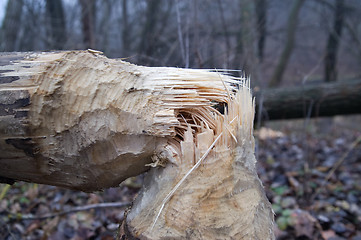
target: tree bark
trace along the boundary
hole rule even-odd
[[[48,46],[52,49],[57,49],[59,50],[64,49],[67,37],[66,36],[66,28],[65,19],[62,1],[60,0],[47,0],[46,3],[46,8],[48,16],[50,19],[50,27],[51,37],[50,46]]]
[[[304,2],[304,0],[295,0],[288,18],[288,22],[286,36],[286,41],[285,46],[280,57],[276,66],[273,74],[269,83],[269,87],[274,87],[278,86],[281,82],[282,80],[283,74],[286,68],[293,49],[294,47],[295,38],[295,34],[297,27],[298,19],[298,15],[302,6]]]
[[[325,81],[328,82],[337,81],[337,54],[342,33],[344,18],[344,14],[345,8],[343,0],[336,0],[334,11],[334,22],[332,30],[330,31],[327,43],[325,58]]]
[[[257,104],[263,104],[262,119],[267,120],[292,119],[294,118],[317,117],[325,117],[338,115],[361,114],[361,80],[358,79],[353,80],[315,85],[308,85],[290,88],[268,89],[262,92],[255,93],[257,102]],[[263,99],[261,103],[259,99]]]
[[[83,37],[84,47],[93,49],[96,47],[95,30],[95,0],[79,0],[79,2],[81,6],[81,16],[82,27]]]
[[[243,55],[242,60],[243,62],[240,67],[235,67],[242,69],[246,75],[252,75],[252,82],[259,85],[260,77],[260,62],[257,55],[257,27],[255,13],[255,5],[256,5],[255,1],[249,0],[239,0],[240,13],[241,17],[240,20],[241,32],[240,34],[242,43],[241,47],[243,48],[241,52]]]
[[[257,18],[257,34],[258,32],[257,41],[257,53],[259,61],[262,62],[263,60],[265,43],[266,39],[267,31],[266,31],[267,11],[267,1],[265,0],[256,0],[255,10]]]
[[[6,9],[6,15],[5,15],[2,27],[2,40],[3,42],[1,47],[2,51],[15,51],[18,40],[17,39],[18,34],[21,22],[22,11],[23,7],[23,1],[21,0],[11,0],[13,1],[8,1]]]
[[[123,56],[128,56],[131,51],[130,46],[131,40],[130,42],[131,37],[131,33],[129,25],[128,3],[128,0],[122,0],[122,30],[121,28],[122,36],[122,41],[123,47],[122,52],[123,50]]]
[[[139,62],[145,65],[149,65],[150,64],[149,57],[151,57],[155,49],[155,45],[159,37],[156,33],[158,21],[158,15],[160,14],[161,10],[161,4],[162,2],[158,0],[149,0],[148,2],[147,0],[147,5],[145,15],[146,15],[144,27],[143,27],[140,39],[139,49],[138,51],[140,55],[140,57]]]

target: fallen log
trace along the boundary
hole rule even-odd
[[[14,179],[48,184],[86,191],[93,191],[117,185],[127,177],[136,175],[147,170],[147,164],[152,166],[141,192],[122,224],[122,239],[273,239],[273,213],[255,169],[254,143],[253,134],[254,103],[248,81],[204,70],[140,67],[118,60],[107,58],[96,50],[51,53],[17,53],[0,55],[0,66],[0,138],[0,176],[6,180]],[[224,114],[217,110],[213,105],[225,105]]]
[[[361,114],[361,79],[356,79],[332,83],[312,84],[291,88],[267,89],[261,92],[255,92],[258,107],[259,106],[263,106],[260,108],[256,108],[262,110],[262,114],[261,116],[263,120],[271,120],[288,119],[314,117],[326,117],[338,115]]]

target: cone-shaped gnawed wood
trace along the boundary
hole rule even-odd
[[[254,154],[253,122],[254,114],[254,103],[247,83],[241,81],[233,91],[228,90],[227,106],[224,115],[211,108],[203,107],[186,108],[178,110],[178,120],[181,124],[177,128],[178,139],[170,139],[163,155],[167,157],[170,163],[163,167],[153,168],[148,174],[145,180],[145,185],[124,220],[121,231],[124,239],[257,239],[261,240],[274,239],[273,230],[273,212],[264,191],[255,169],[256,160]],[[227,83],[225,76],[223,81]]]

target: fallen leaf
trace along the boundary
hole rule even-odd
[[[323,231],[322,230],[321,235],[324,240],[327,240],[333,237],[336,237],[336,235],[334,231],[332,230],[325,230],[327,231]]]

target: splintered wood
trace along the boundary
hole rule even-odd
[[[147,175],[143,189],[123,223],[122,229],[124,238],[135,239],[274,239],[273,230],[273,213],[255,169],[256,160],[254,154],[253,122],[254,114],[254,101],[250,93],[249,82],[244,79],[237,79],[214,72],[207,72],[209,78],[205,79],[200,77],[204,74],[202,70],[182,70],[190,72],[195,80],[196,86],[186,85],[190,89],[197,89],[199,95],[206,97],[206,101],[195,100],[197,95],[180,96],[177,101],[172,100],[173,105],[165,105],[173,110],[178,122],[174,127],[176,134],[169,139],[162,155],[169,157],[169,163],[165,168],[161,167],[152,169]],[[225,103],[224,115],[209,105]],[[207,84],[212,80],[213,82],[205,95],[205,89],[197,87],[203,83]],[[183,103],[193,101],[192,105]]]
[[[137,66],[120,60],[107,58],[96,50],[50,53],[15,53],[8,56],[8,62],[0,62],[0,143],[0,180],[21,180],[60,186],[87,191],[93,191],[117,185],[125,179],[143,172],[153,166],[146,178],[144,186],[122,225],[123,238],[131,239],[273,239],[273,213],[255,169],[254,143],[253,134],[254,102],[246,79],[232,77],[215,71],[158,67],[147,67]],[[5,55],[0,55],[1,61]]]

